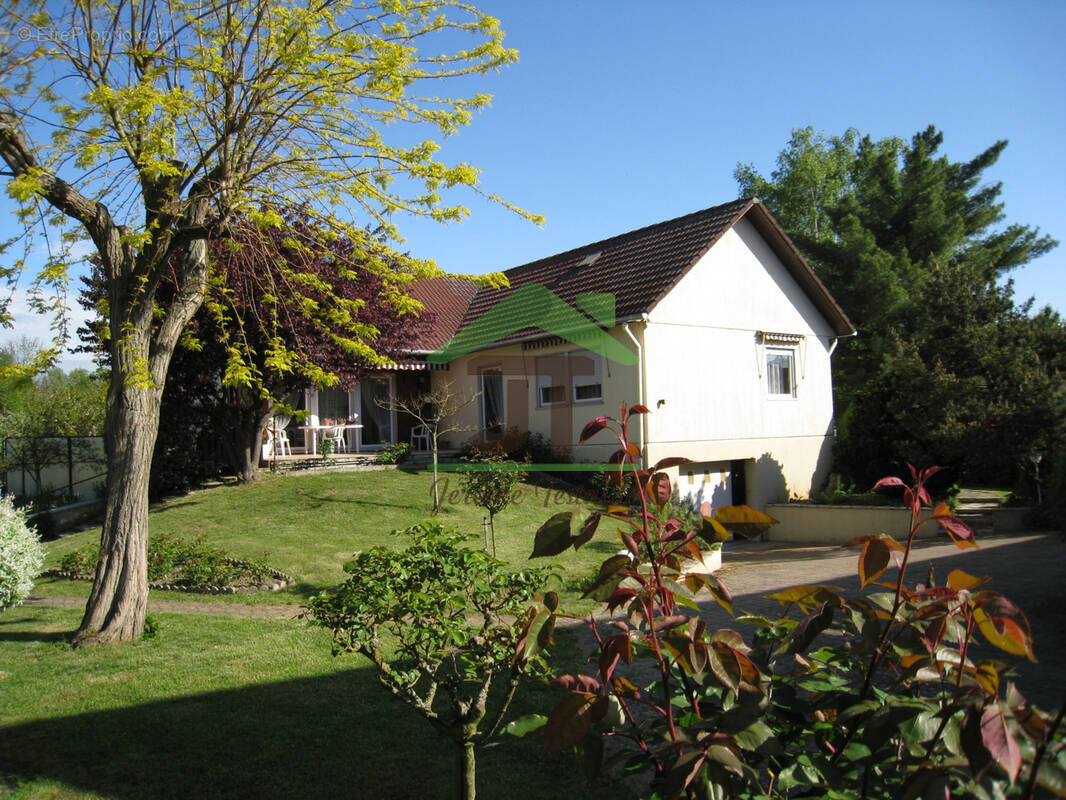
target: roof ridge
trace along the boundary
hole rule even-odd
[[[639,235],[645,235],[652,229],[660,227],[674,226],[690,218],[697,218],[714,212],[719,213],[731,206],[736,206],[738,211],[750,204],[760,202],[758,198],[754,196],[740,198],[726,203],[709,207],[611,236],[537,259],[502,271],[504,275],[549,261],[577,254],[582,251],[600,248],[612,242],[618,242],[627,238]]]

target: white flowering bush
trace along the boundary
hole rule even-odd
[[[44,552],[35,529],[27,526],[24,511],[14,507],[11,497],[0,497],[0,611],[18,605],[29,595],[35,579],[40,573],[44,557]]]

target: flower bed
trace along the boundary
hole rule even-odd
[[[228,557],[222,550],[208,546],[204,535],[191,542],[161,535],[150,539],[147,557],[149,585],[154,589],[215,594],[264,591],[276,591],[294,582],[295,578],[256,560],[241,560]],[[93,580],[99,555],[97,548],[87,547],[65,554],[58,569],[48,570],[47,575],[79,580]]]

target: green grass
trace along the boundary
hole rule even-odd
[[[292,621],[157,614],[162,631],[155,639],[75,651],[66,644],[66,634],[78,624],[79,610],[21,607],[0,616],[0,796],[18,798],[106,798],[126,800],[164,798],[306,798],[314,797],[431,798],[452,796],[456,773],[452,746],[416,714],[382,690],[369,663],[357,656],[331,657],[327,632]],[[546,755],[531,741],[511,741],[479,752],[479,798],[510,798],[517,790],[526,798],[625,798],[625,788],[604,781],[587,787],[570,755]],[[518,699],[517,714],[546,710],[553,704],[549,689],[535,684]]]
[[[229,602],[302,604],[312,593],[345,580],[342,565],[354,551],[381,545],[400,548],[408,543],[389,533],[430,517],[432,477],[428,473],[391,470],[267,476],[253,485],[214,487],[169,500],[151,508],[149,532],[192,539],[203,532],[209,542],[235,557],[256,557],[298,579],[295,585],[281,592],[226,597]],[[585,615],[595,604],[579,600],[579,587],[595,573],[602,561],[621,547],[613,531],[604,531],[579,551],[570,551],[549,561],[529,562],[535,530],[553,513],[574,508],[581,503],[568,493],[522,484],[518,502],[496,516],[497,556],[515,565],[554,563],[561,580],[551,587],[565,595],[568,611]],[[461,502],[457,476],[451,474],[441,520],[475,536],[474,546],[483,541],[483,508]],[[88,531],[49,543],[47,566],[55,566],[63,554],[97,541],[99,531]],[[88,596],[88,583],[45,578],[35,590],[39,594]],[[204,600],[201,596],[153,591],[153,598]]]
[[[0,796],[19,798],[299,798],[310,797],[421,798],[452,797],[457,774],[452,747],[426,721],[380,688],[373,668],[360,656],[331,657],[328,633],[297,621],[150,612],[162,629],[155,639],[75,651],[67,644],[83,610],[23,607],[0,614]],[[226,597],[226,602],[302,604],[313,592],[345,579],[341,565],[354,551],[380,545],[403,547],[407,542],[388,533],[429,517],[431,476],[397,470],[268,476],[253,486],[225,486],[192,493],[152,507],[149,533],[193,538],[201,533],[231,555],[257,557],[297,578],[298,585],[280,592]],[[625,787],[603,782],[588,787],[571,755],[546,755],[531,741],[512,741],[479,753],[479,797],[616,798],[629,796]],[[535,530],[554,512],[575,507],[575,497],[524,485],[519,503],[496,516],[498,555],[518,567],[527,564]],[[619,546],[612,529],[584,547],[553,559],[564,599],[563,610],[583,615],[595,604],[578,600],[579,588]],[[453,495],[455,475],[441,519],[480,537],[483,511]],[[558,692],[534,683],[518,695],[511,716],[550,711]],[[54,566],[63,554],[98,540],[98,531],[88,531],[49,543],[47,566]],[[89,583],[46,578],[34,589],[37,594],[87,596]],[[565,664],[580,660],[567,633],[562,631],[555,659]],[[151,599],[204,601],[204,595],[152,591]]]

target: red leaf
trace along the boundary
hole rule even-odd
[[[598,691],[601,685],[594,677],[586,675],[563,675],[551,681],[551,685],[573,692],[584,693],[593,693]]]
[[[668,457],[663,459],[662,459],[655,464],[652,471],[655,472],[688,463],[692,463],[692,459],[681,457]]]
[[[746,538],[751,538],[760,534],[778,524],[777,520],[762,512],[743,505],[737,506],[732,505],[719,507],[715,512],[714,518],[725,528]]]
[[[946,516],[940,515],[934,516],[937,522],[949,535],[959,548],[979,547],[974,539],[974,534],[971,528],[959,518],[949,514]]]
[[[874,486],[873,490],[890,487],[897,487],[906,488],[906,484],[898,477],[888,477],[880,479]]]
[[[1002,706],[998,701],[986,707],[981,718],[981,736],[982,742],[995,761],[1005,770],[1010,777],[1012,784],[1017,779],[1022,763],[1022,756],[1019,745],[1010,732]]]
[[[947,585],[956,592],[975,588],[988,581],[990,577],[986,576],[979,577],[973,576],[960,569],[955,569],[947,576]]]
[[[560,554],[571,546],[571,526],[572,512],[567,511],[555,514],[540,527],[535,534],[534,549],[530,558],[553,556]]]
[[[585,425],[580,436],[579,443],[583,443],[592,436],[607,426],[609,417],[605,415],[600,415]]]
[[[594,512],[585,519],[579,532],[572,540],[572,545],[575,550],[578,549],[592,539],[599,524],[601,517],[600,513]]]
[[[628,410],[628,416],[631,416],[635,414],[647,414],[651,413],[650,409],[643,405],[639,404],[635,404]]]
[[[629,588],[619,588],[614,591],[607,600],[606,604],[608,611],[613,611],[614,609],[624,605],[629,600],[636,596],[636,590]]]
[[[552,711],[544,728],[544,749],[548,751],[564,751],[574,746],[584,738],[592,723],[591,707],[598,695],[567,694]]]
[[[648,494],[650,499],[661,508],[669,502],[672,490],[671,483],[668,476],[664,473],[657,473],[652,476],[649,486],[649,490]]]
[[[1033,651],[1033,641],[1030,626],[1023,612],[1012,602],[997,592],[985,590],[975,594],[972,599],[973,615],[982,634],[993,645],[1009,653],[1026,656],[1031,661],[1036,661]]]
[[[714,574],[700,574],[699,576],[708,590],[719,604],[731,615],[734,615],[733,598],[731,593],[727,586]]]
[[[879,577],[886,571],[890,560],[890,549],[880,538],[873,537],[865,542],[858,561],[858,569],[862,588]]]
[[[920,475],[920,482],[923,484],[927,482],[929,478],[941,471],[944,467],[937,466],[933,466],[922,471]]]

